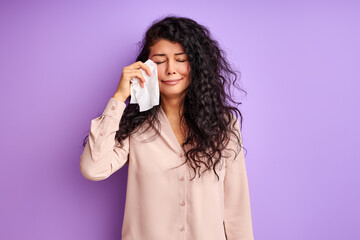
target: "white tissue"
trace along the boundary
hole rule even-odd
[[[137,77],[131,78],[131,84],[130,88],[131,94],[130,104],[138,103],[140,108],[140,112],[142,112],[150,109],[154,106],[159,105],[159,94],[160,96],[159,87],[157,69],[157,64],[150,59],[149,59],[144,63],[149,67],[151,72],[151,76],[148,75],[144,69],[140,68],[145,80],[144,87],[141,88],[140,81]]]

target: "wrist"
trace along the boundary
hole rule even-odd
[[[127,98],[128,97],[121,96],[123,95],[117,94],[115,93],[112,97],[118,100],[118,101],[125,102]]]

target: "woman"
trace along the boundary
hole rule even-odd
[[[253,235],[248,185],[239,123],[243,117],[238,109],[229,105],[229,101],[236,103],[226,91],[236,79],[236,74],[231,68],[217,42],[211,39],[209,31],[203,26],[188,18],[169,16],[153,23],[146,32],[144,39],[141,43],[141,51],[134,64],[124,67],[117,89],[109,101],[102,115],[91,121],[90,133],[80,160],[81,171],[85,178],[95,181],[105,179],[128,163],[128,176],[126,198],[122,235],[122,240],[171,240],[175,239],[204,240],[253,240]],[[161,104],[141,113],[137,104],[126,105],[126,101],[130,95],[130,79],[138,77],[143,88],[145,81],[140,69],[151,75],[150,69],[143,63],[149,58],[157,64],[157,69]],[[230,111],[239,112],[240,120]]]

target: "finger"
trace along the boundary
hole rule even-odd
[[[151,71],[149,67],[150,66],[148,66],[142,62],[140,60],[139,63],[141,67],[141,68],[145,70],[150,77],[151,75]]]
[[[129,73],[129,78],[132,79],[133,77],[137,77],[140,81],[140,85],[143,86],[144,86],[144,85],[146,81],[143,76],[142,72],[139,70],[129,70],[128,75]]]
[[[149,67],[147,65],[140,61],[138,61],[128,66],[129,67],[131,68],[129,69],[138,69],[142,68],[150,77],[151,75],[151,71]]]

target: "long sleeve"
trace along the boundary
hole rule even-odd
[[[243,151],[241,147],[241,151],[234,160],[234,154],[231,155],[231,158],[227,159],[226,170],[224,182],[224,224],[227,240],[254,240],[253,233],[249,192],[245,162]],[[236,152],[238,151],[239,144],[236,144],[237,140],[234,137],[230,144],[232,149]],[[235,129],[242,143],[241,134],[237,117],[236,119]]]
[[[116,133],[119,129],[119,125],[121,117],[125,109],[126,104],[114,98],[110,98],[101,116],[91,120],[90,130],[88,140],[83,152],[80,157],[80,169],[82,174],[85,178],[93,181],[97,181],[105,179],[125,165],[128,161],[129,147],[129,136],[124,141],[124,145],[121,149],[115,137]]]

